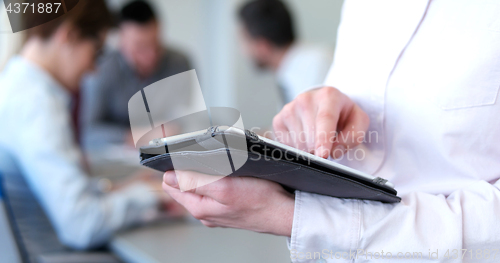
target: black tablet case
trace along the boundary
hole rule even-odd
[[[396,190],[385,185],[386,180],[378,177],[371,180],[354,175],[340,169],[328,167],[314,160],[301,157],[281,147],[269,144],[259,138],[253,132],[246,130],[245,135],[248,149],[236,149],[227,147],[227,141],[238,135],[225,133],[216,127],[210,127],[206,133],[195,138],[177,142],[168,146],[163,144],[141,147],[140,151],[141,164],[163,172],[175,169],[170,156],[176,156],[176,169],[187,170],[192,170],[203,173],[218,175],[220,164],[216,161],[224,156],[236,155],[245,156],[245,151],[248,155],[247,160],[239,169],[234,170],[227,176],[247,176],[265,179],[279,183],[290,192],[297,190],[341,198],[352,198],[379,201],[387,203],[401,202]],[[207,150],[207,145],[202,142],[211,138],[217,138],[221,143]]]

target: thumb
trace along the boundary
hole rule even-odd
[[[183,192],[189,192],[198,193],[197,189],[201,187],[222,179],[225,176],[219,176],[204,174],[192,171],[176,171],[177,178],[179,189]]]

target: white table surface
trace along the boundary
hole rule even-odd
[[[243,230],[219,228],[208,228],[198,223],[188,222],[177,222],[175,223],[164,223],[140,228],[120,233],[113,239],[110,245],[113,252],[120,258],[129,263],[215,263],[269,263],[290,262],[290,257],[285,238],[266,234],[261,234]]]

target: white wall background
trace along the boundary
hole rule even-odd
[[[163,38],[165,43],[187,53],[190,57],[197,71],[204,94],[208,106],[226,106],[238,108],[243,116],[245,127],[269,127],[280,102],[272,75],[255,69],[250,61],[240,51],[237,35],[237,10],[246,0],[151,0],[157,9],[158,14],[162,22]],[[294,15],[296,28],[300,40],[325,44],[334,48],[341,7],[343,0],[284,0],[290,7]],[[20,44],[18,34],[0,32],[0,69],[2,64],[17,48]],[[0,31],[11,28],[9,27],[2,1],[0,0]],[[108,0],[110,6],[116,10],[129,0]]]

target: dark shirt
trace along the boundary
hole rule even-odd
[[[109,143],[123,143],[126,137],[130,132],[130,126],[128,112],[128,101],[135,93],[155,82],[170,76],[192,69],[186,56],[174,50],[169,49],[163,53],[155,73],[147,79],[141,79],[131,66],[128,63],[120,52],[116,51],[111,52],[103,57],[98,67],[97,73],[85,79],[82,86],[82,102],[80,114],[81,126],[81,137],[83,146],[87,148],[99,146]],[[189,96],[189,93],[185,93],[184,96]]]

